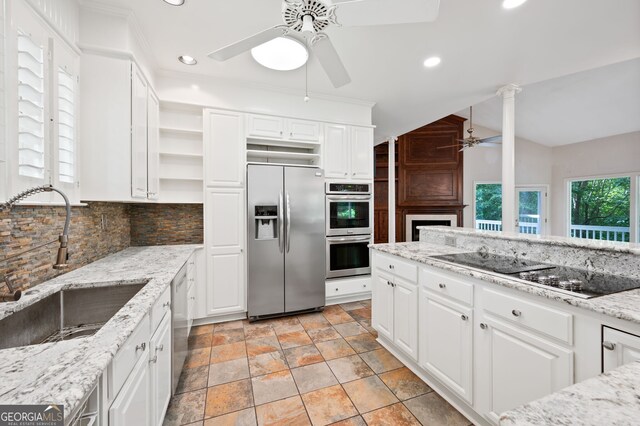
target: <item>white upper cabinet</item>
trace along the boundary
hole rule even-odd
[[[131,91],[132,95],[131,102],[132,107],[131,122],[131,150],[132,154],[131,169],[132,178],[131,179],[132,190],[131,194],[133,198],[139,198],[146,199],[148,190],[147,178],[148,162],[147,154],[148,152],[147,140],[148,118],[147,106],[148,96],[148,86],[143,74],[135,64],[132,64],[132,87]]]
[[[324,162],[325,176],[329,178],[349,180],[373,180],[373,130],[369,128],[329,124],[325,125],[324,156]]]
[[[159,171],[160,167],[159,148],[159,127],[160,109],[159,100],[151,90],[149,89],[147,101],[147,195],[150,200],[156,200],[159,198],[160,186],[160,180]]]
[[[330,124],[325,126],[325,137],[323,149],[324,155],[324,169],[326,178],[338,178],[347,179],[349,175],[349,156],[350,152],[349,137],[349,127],[342,125],[334,125]]]
[[[311,121],[296,119],[289,119],[281,117],[271,116],[267,116],[252,114],[247,114],[247,130],[246,134],[248,138],[260,138],[277,139],[299,141],[320,142],[320,123]]]
[[[83,55],[81,63],[81,118],[83,124],[80,128],[82,144],[80,166],[82,184],[81,199],[89,201],[140,201],[158,198],[157,182],[157,168],[155,164],[157,156],[157,100],[147,80],[135,63],[128,59],[122,59],[87,53]]]
[[[205,180],[206,186],[217,186],[240,187],[244,184],[245,164],[245,140],[243,130],[243,115],[236,112],[212,110],[205,110],[204,116],[205,166]]]
[[[352,127],[351,130],[350,156],[351,168],[351,178],[361,180],[369,180],[373,179],[373,129],[360,127]]]

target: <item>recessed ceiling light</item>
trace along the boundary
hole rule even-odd
[[[252,57],[260,64],[271,69],[281,71],[287,71],[294,70],[301,67],[307,62],[309,55],[307,48],[300,42],[292,38],[284,37],[279,37],[256,47],[251,50]]]
[[[430,68],[434,67],[440,64],[441,62],[441,58],[436,56],[428,58],[424,62],[424,66]]]
[[[168,4],[174,6],[182,6],[185,2],[185,0],[163,0]]]
[[[528,0],[504,0],[502,4],[503,8],[508,9],[512,9],[520,6],[526,2]]]
[[[197,60],[194,58],[188,55],[181,55],[183,56],[179,56],[178,59],[179,61],[186,65],[195,65],[197,64]]]

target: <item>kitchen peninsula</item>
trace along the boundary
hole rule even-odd
[[[636,374],[635,365],[620,367],[640,358],[640,245],[514,234],[445,227],[420,228],[420,242],[373,245],[373,281],[372,324],[379,334],[379,342],[460,411],[477,424],[514,424],[527,419],[525,408],[509,411],[543,397],[551,407],[567,399],[553,394],[578,382],[583,394],[593,387],[595,397],[609,386],[608,394],[635,392],[633,386],[616,389],[620,375]],[[630,396],[617,405],[618,417],[640,413],[636,398]],[[589,409],[589,398],[574,398],[572,410]],[[466,258],[486,260],[471,266],[455,262]],[[536,401],[537,418],[544,417],[544,405]],[[563,274],[580,274],[573,285]],[[597,375],[611,371],[610,375]]]

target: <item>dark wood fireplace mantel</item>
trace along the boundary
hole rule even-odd
[[[455,146],[458,140],[464,138],[463,126],[466,119],[454,115],[450,115],[399,137],[396,143],[396,241],[400,242],[405,241],[405,217],[409,214],[456,214],[459,227],[463,222],[463,153]],[[388,143],[375,146],[376,170],[375,183],[374,230],[376,243],[388,242]]]

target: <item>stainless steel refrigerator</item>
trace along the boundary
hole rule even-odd
[[[248,315],[251,320],[283,314],[320,308],[325,305],[325,235],[324,178],[322,170],[315,168],[287,166],[248,165],[247,173],[248,191]]]

